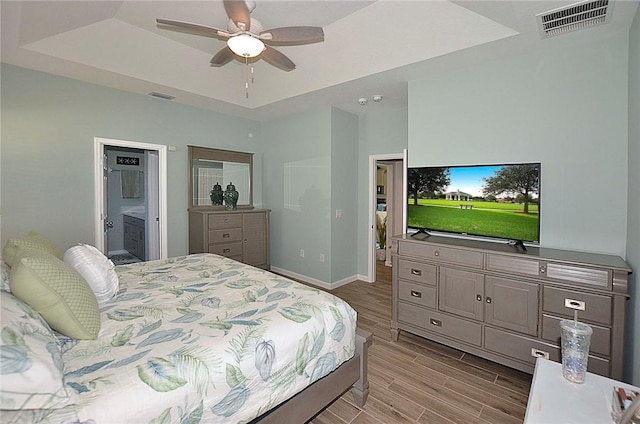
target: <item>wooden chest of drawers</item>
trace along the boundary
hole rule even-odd
[[[189,211],[189,253],[202,253],[206,252],[228,257],[247,264],[265,269],[270,269],[269,252],[269,210],[254,210],[220,211]]]
[[[432,236],[420,241],[405,235],[393,239],[392,253],[393,275],[392,335],[396,340],[401,329],[471,353],[531,373],[538,356],[560,361],[560,319],[573,318],[576,309],[580,320],[590,324],[594,330],[588,363],[589,371],[617,379],[622,378],[623,364],[625,307],[628,296],[627,280],[631,269],[620,257],[531,247],[524,254],[505,244]]]

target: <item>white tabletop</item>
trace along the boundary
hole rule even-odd
[[[621,387],[638,391],[640,388],[591,373],[587,373],[584,384],[575,384],[565,379],[562,375],[561,364],[542,358],[538,358],[536,364],[524,422],[526,424],[549,424],[556,423],[569,424],[573,423],[580,424],[606,424],[613,423],[611,416],[611,405],[614,386]]]

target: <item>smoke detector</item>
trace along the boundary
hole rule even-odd
[[[577,3],[564,7],[556,9],[536,15],[541,38],[547,38],[603,24],[608,23],[612,14],[613,2],[609,0],[592,0]]]

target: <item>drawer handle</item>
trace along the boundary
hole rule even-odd
[[[541,265],[539,269],[541,274],[545,274],[546,272],[546,267],[545,265]]]
[[[411,290],[410,294],[411,294],[412,297],[420,298],[422,297],[422,293],[417,291]]]
[[[422,275],[422,270],[412,268],[411,270],[411,274],[413,275],[420,276]]]
[[[230,236],[230,234],[229,233],[225,233],[221,236],[224,238],[229,238]]]
[[[442,322],[439,320],[438,320],[431,318],[430,320],[430,324],[434,326],[440,327],[442,326]]]
[[[482,300],[482,295],[478,294],[476,296],[476,300],[481,302]]]
[[[534,348],[531,348],[531,356],[533,357],[540,358],[549,359],[549,353],[545,351]]]
[[[228,253],[230,252],[230,248],[224,248],[223,251],[223,253]]]
[[[490,297],[486,297],[486,302],[487,304],[491,304],[492,302],[492,298]]]
[[[439,252],[437,249],[434,253],[434,254],[437,258],[439,256]]]
[[[586,302],[572,299],[565,298],[565,307],[571,309],[585,311],[586,307]]]

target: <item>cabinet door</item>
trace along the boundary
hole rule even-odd
[[[536,336],[538,327],[538,294],[539,288],[538,284],[518,281],[503,278],[487,276],[485,287],[485,322],[508,329]]]
[[[267,263],[267,241],[266,232],[267,225],[265,213],[245,213],[243,216],[243,262],[255,266],[263,265]]]
[[[440,310],[459,315],[465,317],[479,320],[483,320],[484,276],[482,274],[443,267],[440,267],[439,274],[439,289],[438,298]]]

